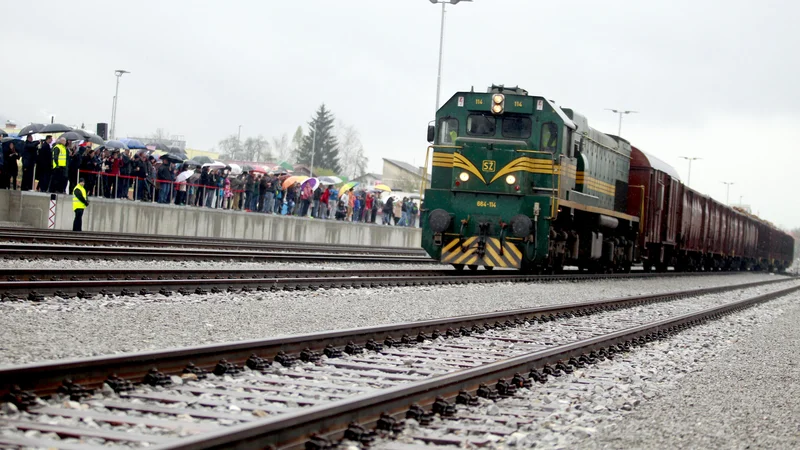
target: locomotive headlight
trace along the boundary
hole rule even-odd
[[[504,100],[504,96],[501,94],[495,94],[493,97],[493,103],[496,104],[502,104]]]
[[[500,104],[496,104],[492,106],[492,112],[496,114],[499,114],[503,112],[503,106]]]
[[[466,182],[468,181],[470,177],[468,173],[466,172],[461,172],[459,175],[459,180],[463,181],[461,182]]]
[[[505,179],[506,183],[510,185],[514,184],[516,181],[516,177],[513,175],[508,175]]]

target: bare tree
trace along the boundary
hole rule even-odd
[[[221,159],[226,159],[239,160],[240,153],[239,146],[239,141],[237,135],[229,135],[218,143],[218,145]]]
[[[151,142],[159,142],[165,144],[171,143],[171,139],[170,136],[169,131],[163,128],[157,128],[154,132],[149,135],[148,138]]]
[[[287,160],[285,161],[293,162],[297,160],[297,154],[301,147],[303,142],[304,135],[304,131],[302,126],[298,126],[293,136],[291,146],[291,161]]]
[[[366,173],[368,161],[362,144],[360,140],[360,134],[354,126],[345,124],[340,121],[338,124],[340,151],[341,174],[353,179]]]
[[[288,161],[291,159],[292,153],[292,146],[289,141],[288,134],[285,133],[280,136],[272,138],[272,148],[278,161],[275,162]]]
[[[256,137],[248,137],[242,145],[242,159],[245,160],[260,162],[265,162],[273,159],[270,143],[262,134]]]

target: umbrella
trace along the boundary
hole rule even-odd
[[[18,134],[21,136],[25,136],[33,134],[39,133],[40,131],[45,125],[40,123],[32,123],[22,128]],[[0,130],[0,133],[2,133],[2,130]]]
[[[283,183],[282,185],[284,189],[287,189],[292,186],[296,183],[301,183],[308,179],[310,177],[302,176],[291,176],[287,178],[286,178]]]
[[[158,150],[166,152],[168,152],[170,148],[161,142],[152,142],[154,143],[150,143],[146,144],[146,147],[151,150]]]
[[[178,175],[175,181],[178,182],[182,182],[186,181],[189,177],[193,175],[196,172],[193,170],[185,170]]]
[[[340,189],[339,191],[341,192],[345,192],[352,188],[353,188],[359,185],[359,183],[357,182],[352,181],[352,182],[345,183]]]
[[[19,136],[15,135],[6,135],[8,136],[2,138],[0,141],[0,142],[4,143],[14,141],[20,141],[22,140]]]
[[[210,158],[206,156],[196,156],[198,157],[194,157],[193,160],[199,162],[200,164],[213,163],[214,161]]]
[[[99,135],[89,132],[88,133],[88,137],[85,139],[94,144],[100,145],[104,145],[105,141]]]
[[[183,151],[181,148],[173,146],[174,147],[169,147],[168,150],[169,153],[183,153]]]
[[[233,175],[239,175],[243,172],[242,167],[241,168],[238,164],[234,164],[232,163],[230,164],[229,165],[230,169],[230,173]]]
[[[384,184],[380,184],[373,186],[373,190],[383,191],[388,192],[392,192],[392,189],[388,186]]]
[[[128,148],[125,144],[120,141],[116,140],[110,140],[105,143],[105,147],[108,149],[128,149]]]
[[[279,166],[289,171],[293,171],[294,167],[293,165],[285,161],[283,161],[279,163]]]
[[[221,169],[226,167],[225,163],[220,162],[216,161],[218,162],[206,163],[202,165],[203,168],[208,167],[211,169]],[[167,155],[165,155],[161,157],[163,158]]]
[[[160,156],[161,161],[162,160],[168,160],[171,162],[182,163],[186,159],[174,154],[170,153],[169,154],[165,154]]]
[[[343,180],[338,177],[334,176],[324,176],[319,178],[320,184],[329,185],[333,185],[341,183]]]
[[[317,189],[316,188],[320,185],[319,179],[315,178],[310,178],[302,182],[302,186],[304,187],[308,184],[312,185],[311,186],[312,191]]]
[[[147,147],[140,141],[139,140],[126,138],[127,139],[120,139],[119,141],[125,145],[130,149],[146,149]]]
[[[70,131],[74,130],[70,127],[62,124],[55,123],[51,124],[47,124],[38,132],[41,133],[61,133]]]
[[[191,159],[184,162],[184,166],[190,166],[188,165],[194,166],[201,167],[203,163],[196,161],[198,160]]]
[[[170,151],[168,154],[172,157],[174,158],[178,158],[182,161],[188,160],[189,159],[187,155],[185,153],[181,152],[174,152]]]
[[[0,137],[4,137],[8,136],[8,133],[1,129],[0,130]]]
[[[264,173],[268,173],[269,171],[268,169],[262,166],[251,166],[250,171],[251,172]]]
[[[84,136],[79,133],[75,131],[71,131],[64,133],[60,136],[69,141],[78,141],[83,140],[86,138]]]
[[[90,135],[90,133],[86,131],[81,129],[76,128],[72,130],[69,132],[77,134],[82,137],[80,138],[82,139],[88,139]]]

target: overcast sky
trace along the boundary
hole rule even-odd
[[[5,21],[0,32],[6,66],[0,73],[0,119],[13,119],[22,124],[56,115],[56,121],[71,124],[109,122],[115,82],[114,69],[129,69],[121,84],[116,135],[148,135],[159,127],[186,138],[188,147],[208,149],[242,125],[242,136],[292,134],[323,101],[341,120],[358,128],[370,159],[369,170],[381,172],[383,156],[422,165],[425,153],[425,127],[434,115],[440,10],[427,0],[181,1],[37,1],[13,2],[13,14],[26,22]],[[692,166],[692,187],[725,202],[725,181],[731,181],[730,202],[750,204],[761,216],[783,226],[800,227],[796,184],[800,162],[795,135],[800,118],[800,64],[798,60],[800,1],[595,1],[477,0],[448,7],[445,39],[442,102],[459,90],[484,90],[491,83],[517,85],[585,114],[592,127],[615,134],[618,118],[603,108],[620,108],[641,111],[624,119],[622,134],[636,146],[673,164],[686,182],[687,163],[678,156],[701,156]]]

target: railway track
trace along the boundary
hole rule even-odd
[[[282,248],[274,248],[270,250],[244,250],[176,249],[145,247],[125,247],[31,244],[21,244],[0,242],[0,257],[22,259],[108,259],[183,260],[193,259],[209,261],[230,260],[261,262],[354,262],[412,264],[428,264],[436,262],[423,254],[403,255],[402,251],[389,254],[373,253],[371,247],[364,247],[358,252],[338,252],[330,253],[325,246],[307,247],[300,251]]]
[[[478,395],[488,399],[512,396],[518,387],[544,382],[546,378],[607,357],[721,315],[800,290],[800,284],[789,278],[764,282],[425,321],[175,350],[37,364],[0,369],[0,394],[14,402],[0,418],[0,425],[11,431],[0,435],[0,445],[62,448],[90,448],[115,444],[130,446],[145,444],[166,449],[295,447],[324,448],[343,436],[367,445],[374,437],[374,428],[387,435],[400,429],[403,416],[425,424],[434,413],[446,418],[456,413],[456,403],[474,404]],[[709,294],[755,288],[771,292],[729,302]]]
[[[0,269],[0,299],[41,301],[47,296],[90,298],[96,295],[115,295],[128,296],[158,294],[168,296],[177,292],[183,295],[235,292],[344,288],[439,285],[503,282],[529,282],[584,281],[604,279],[641,278],[716,275],[721,273],[651,273],[635,272],[624,274],[590,274],[577,272],[553,275],[526,275],[513,270],[500,271],[463,272],[447,269],[335,269],[331,270],[297,269],[266,270],[262,269],[179,269],[174,268],[122,269],[87,269],[75,268],[53,269],[8,269]]]
[[[317,244],[313,243],[220,238],[214,238],[162,235],[149,235],[122,233],[78,232],[55,230],[8,228],[0,228],[0,241],[10,243],[40,244],[82,246],[138,247],[186,249],[227,250],[253,251],[257,250],[274,251],[324,252],[331,254],[353,254],[427,256],[422,248],[371,246],[365,245],[361,246],[338,244]]]

